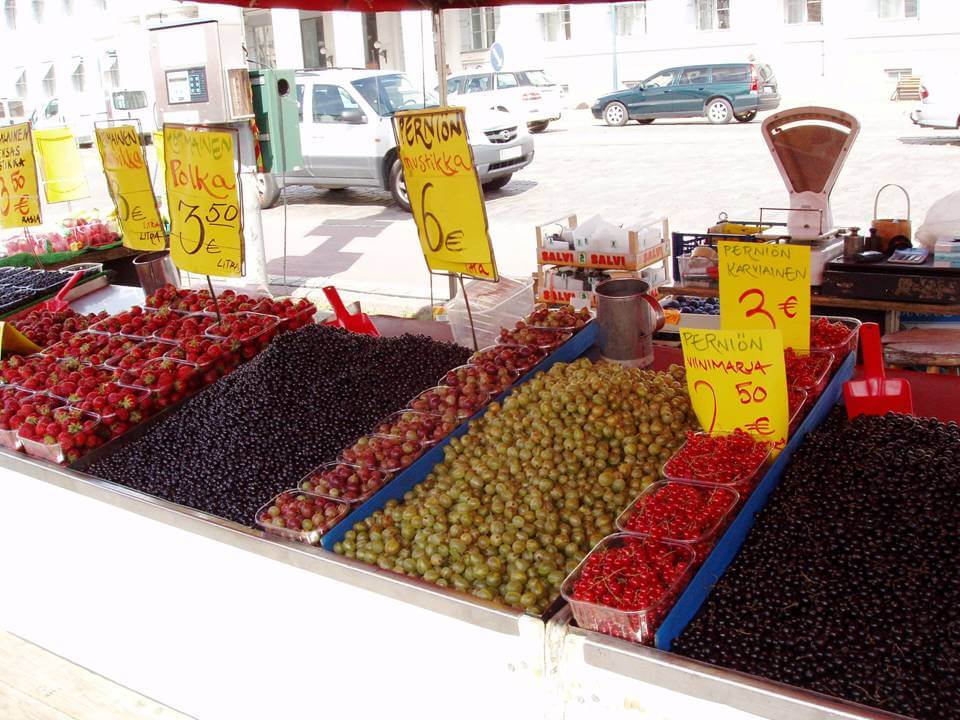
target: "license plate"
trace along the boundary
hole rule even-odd
[[[771,86],[764,86],[763,91],[764,94],[773,94],[774,90],[775,89]]]
[[[522,157],[522,147],[517,146],[515,147],[507,148],[500,151],[500,161],[506,161]]]

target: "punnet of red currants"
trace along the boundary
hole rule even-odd
[[[664,465],[662,474],[669,479],[684,480],[729,486],[734,488],[744,495],[751,491],[762,475],[771,452],[771,444],[756,439],[744,431],[739,429],[727,434],[688,433],[686,442]]]
[[[957,424],[903,415],[861,416],[850,422],[841,407],[798,447],[782,479],[730,567],[672,649],[685,656],[915,718],[943,720],[960,718],[960,572],[960,429]]]

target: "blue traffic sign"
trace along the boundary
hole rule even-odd
[[[490,61],[491,65],[495,71],[500,71],[504,65],[504,50],[502,45],[498,42],[494,42],[490,49]]]

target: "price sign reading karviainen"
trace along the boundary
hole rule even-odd
[[[719,241],[718,245],[719,263],[720,316],[722,329],[774,329],[782,331],[784,345],[803,352],[809,348],[810,320],[810,248],[806,246],[792,245]]]
[[[152,251],[165,249],[166,241],[163,224],[157,205],[147,165],[140,142],[137,128],[132,125],[120,125],[112,127],[96,128],[96,138],[109,191],[117,210],[117,216],[122,232],[124,246],[136,250]]]
[[[498,280],[498,273],[490,239],[482,191],[468,140],[464,110],[460,108],[437,108],[396,113],[394,120],[399,156],[403,166],[405,183],[426,263],[431,271],[454,273],[489,280]]]
[[[772,442],[777,449],[785,445],[788,432],[789,414],[783,346],[780,332],[775,330],[715,330],[680,328],[688,388],[691,403],[704,430],[711,433],[732,431],[739,428],[762,440]]]
[[[0,128],[0,228],[7,229],[40,225],[42,221],[39,190],[38,176],[30,123],[23,123]]]
[[[171,223],[170,246],[172,261],[180,269],[197,274],[236,277],[244,274],[243,236],[241,219],[235,131],[164,124],[165,183]]]

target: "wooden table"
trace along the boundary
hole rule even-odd
[[[960,305],[949,305],[925,303],[913,303],[898,301],[874,300],[838,297],[813,293],[811,297],[811,305],[819,307],[880,312],[884,313],[884,332],[891,333],[900,331],[900,314],[904,312],[943,315],[960,315]],[[674,285],[665,285],[657,289],[661,295],[684,295],[700,297],[719,297],[719,289],[715,287],[705,287]]]

